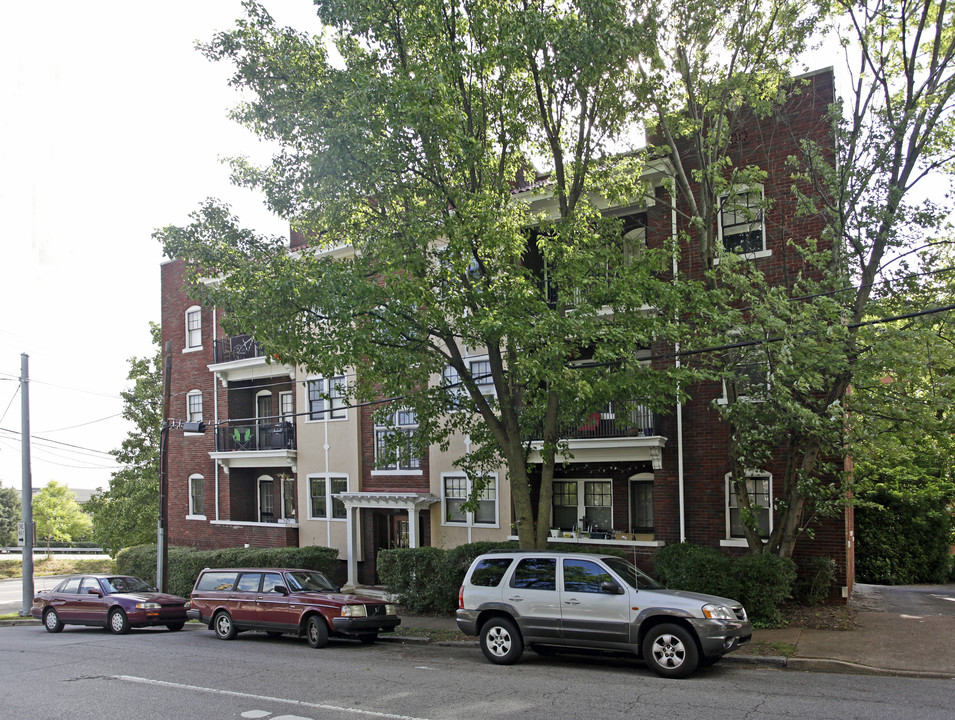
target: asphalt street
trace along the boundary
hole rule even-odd
[[[334,639],[326,649],[314,650],[301,640],[250,633],[226,643],[198,624],[176,633],[160,629],[137,630],[120,637],[98,629],[69,627],[60,634],[49,634],[39,625],[0,626],[0,700],[2,717],[29,720],[77,720],[106,717],[169,720],[182,718],[296,720],[390,718],[430,720],[519,717],[523,720],[599,717],[603,720],[650,718],[693,720],[754,717],[808,720],[864,718],[868,720],[951,718],[952,681],[785,672],[726,665],[704,669],[687,680],[660,679],[635,659],[572,656],[542,657],[529,654],[515,667],[489,665],[475,646],[383,643],[370,646]]]

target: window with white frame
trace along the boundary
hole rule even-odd
[[[334,496],[348,491],[348,481],[346,476],[326,475],[311,475],[309,479],[310,507],[310,519],[329,519],[329,507],[331,511],[331,519],[345,519],[347,515],[344,502]]]
[[[375,430],[376,442],[376,467],[380,471],[420,471],[420,458],[415,454],[412,441],[413,436],[417,428],[417,420],[414,411],[409,409],[400,409],[391,416],[391,425],[377,425]]]
[[[279,414],[282,420],[285,421],[294,422],[294,404],[293,393],[290,391],[284,391],[279,393]]]
[[[185,328],[186,332],[185,339],[185,347],[187,350],[194,349],[202,348],[202,331],[201,308],[198,306],[192,306],[186,310],[185,317]]]
[[[612,494],[612,482],[608,480],[555,480],[553,484],[553,496],[552,527],[564,530],[589,530],[609,532],[613,529]]]
[[[498,526],[497,507],[497,488],[496,477],[487,477],[476,498],[477,506],[473,511],[465,510],[464,505],[474,488],[471,479],[464,475],[443,475],[442,491],[444,507],[444,523],[450,525],[477,526]]]
[[[282,492],[282,519],[288,521],[294,521],[296,517],[296,503],[295,480],[293,476],[283,474],[278,477],[280,477]]]
[[[768,537],[772,531],[772,475],[766,474],[753,473],[746,476],[745,483],[746,489],[759,531],[760,537]],[[736,491],[731,474],[726,475],[726,513],[727,539],[745,538],[744,525],[739,505]]]
[[[480,386],[482,393],[495,393],[494,380],[492,376],[491,364],[489,359],[475,359],[469,360],[469,366],[471,377],[476,385]]]
[[[197,474],[189,476],[189,515],[192,517],[204,517],[204,476]]]
[[[744,255],[752,255],[765,251],[764,204],[762,188],[751,188],[724,195],[720,200],[719,222],[720,226],[720,236],[725,250]]]
[[[307,381],[308,421],[336,420],[347,418],[347,412],[344,400],[345,386],[345,376],[334,376],[327,378],[314,378]]]
[[[186,412],[187,422],[200,422],[203,418],[203,411],[202,392],[199,390],[190,390],[186,396]]]
[[[275,523],[274,500],[274,482],[271,476],[262,476],[257,479],[258,487],[258,521],[264,523]]]
[[[729,382],[734,384],[736,401],[755,402],[766,401],[771,385],[771,377],[766,357],[760,354],[759,347],[744,347],[733,350],[727,361],[727,375],[723,380],[723,396],[719,403],[724,404],[729,401]]]
[[[442,375],[442,387],[446,388],[452,408],[459,408],[461,403],[461,399],[467,392],[462,384],[460,375],[456,368],[449,365],[444,368]]]

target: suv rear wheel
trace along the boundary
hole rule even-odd
[[[682,678],[688,676],[698,667],[699,655],[695,640],[691,633],[680,625],[666,623],[658,625],[651,629],[644,638],[642,646],[643,659],[651,669],[659,675],[670,678]]]
[[[513,664],[520,658],[523,652],[523,640],[515,624],[509,619],[498,616],[487,621],[482,627],[480,637],[481,648],[486,658],[491,662],[497,664]]]

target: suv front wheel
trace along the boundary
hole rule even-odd
[[[699,661],[699,654],[695,640],[691,633],[680,625],[666,623],[658,625],[651,629],[644,638],[642,646],[642,655],[644,660],[651,669],[659,675],[670,678],[685,678],[697,668]]]
[[[480,640],[481,648],[486,658],[491,662],[497,664],[512,664],[518,661],[523,652],[523,641],[515,624],[509,619],[502,617],[494,617],[485,623],[481,629]]]

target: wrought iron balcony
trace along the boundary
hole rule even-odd
[[[295,425],[279,417],[264,417],[252,419],[231,420],[216,427],[216,452],[240,452],[296,449]]]
[[[262,346],[249,335],[238,335],[229,337],[217,338],[214,342],[214,353],[215,363],[225,363],[252,358],[265,357]]]
[[[560,435],[563,439],[598,438],[653,437],[659,435],[660,416],[638,401],[615,401],[597,411],[593,412],[578,425],[561,428]],[[541,433],[539,428],[536,437],[540,438]]]

